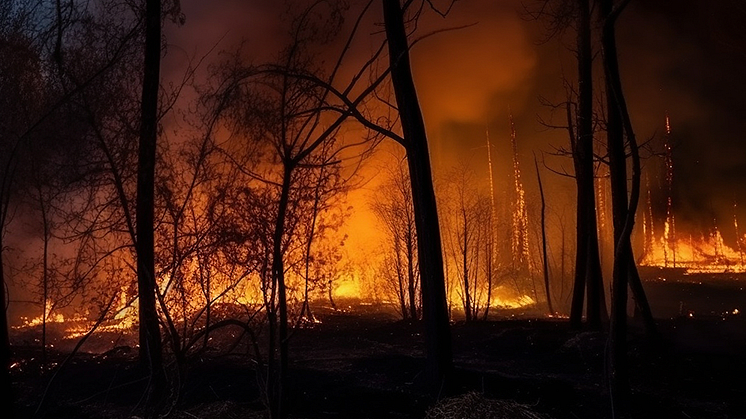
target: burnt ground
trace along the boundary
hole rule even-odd
[[[494,403],[517,402],[525,409],[556,419],[612,418],[605,374],[606,339],[604,333],[571,330],[566,319],[549,318],[526,312],[495,312],[490,321],[470,323],[457,322],[452,325],[456,371],[450,388],[442,388],[425,378],[422,326],[400,321],[386,308],[350,302],[346,310],[314,309],[322,323],[294,331],[290,343],[288,404],[291,418],[423,418],[429,410],[432,418],[519,418],[515,413],[497,413],[505,407]],[[742,275],[683,275],[652,271],[645,287],[658,321],[660,339],[650,339],[638,323],[631,323],[629,341],[633,418],[675,419],[746,419],[746,277]],[[15,382],[18,418],[130,418],[141,416],[144,382],[136,364],[135,336],[95,334],[63,368],[58,368],[77,341],[64,339],[52,329],[49,334],[58,351],[48,354],[48,368],[42,372],[37,330],[27,330],[13,334],[15,365],[12,371]],[[253,418],[265,417],[253,349],[244,338],[234,345],[240,335],[239,330],[229,329],[214,335],[209,350],[191,356],[182,373],[169,372],[175,395],[168,411],[174,419]]]
[[[512,400],[555,419],[611,418],[604,376],[605,337],[602,333],[571,331],[565,319],[511,317],[469,324],[455,322],[452,329],[456,370],[453,388],[439,394],[425,378],[421,325],[400,322],[367,306],[357,306],[348,311],[317,310],[322,322],[313,328],[296,330],[291,341],[289,405],[292,418],[423,418],[430,407],[447,396],[476,392],[486,400],[499,399]],[[742,315],[720,316],[707,315],[691,317],[687,315],[658,321],[662,338],[654,343],[634,324],[629,338],[634,418],[746,418],[746,320]],[[104,354],[78,353],[48,385],[53,372],[39,373],[39,352],[31,347],[14,346],[18,366],[14,370],[18,417],[32,417],[42,395],[46,393],[44,406],[35,417],[54,418],[131,418],[138,415],[143,385],[135,363],[136,349],[124,346]],[[170,411],[173,418],[263,418],[263,407],[257,382],[256,367],[247,354],[251,348],[241,345],[229,352],[227,345],[190,358],[187,371],[178,377],[180,398]],[[469,415],[468,408],[460,408],[459,412],[438,417],[508,417]],[[62,353],[51,353],[48,361],[62,363]]]

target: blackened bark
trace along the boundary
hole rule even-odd
[[[420,269],[423,312],[423,319],[425,324],[428,372],[436,386],[450,375],[453,368],[451,335],[446,300],[442,250],[436,203],[431,171],[429,153],[424,123],[412,77],[403,14],[399,0],[382,0],[390,60],[392,82],[401,119],[412,187],[416,231],[418,239],[418,256]]]
[[[575,267],[570,317],[570,324],[573,329],[580,329],[582,325],[585,291],[585,269],[587,257],[585,236],[587,237],[585,220],[587,216],[586,214],[585,199],[583,195],[585,191],[581,188],[576,174],[576,242]],[[572,148],[572,153],[575,173],[581,173],[577,149],[577,139],[573,127],[576,122],[573,118],[570,101],[567,104],[567,111],[568,133]]]
[[[548,255],[546,229],[546,207],[544,191],[537,160],[534,158],[541,201],[541,225],[542,247],[543,276],[548,310],[550,315],[555,315],[551,299],[550,282],[548,266]]]
[[[10,417],[14,417],[14,399],[15,401],[10,373],[11,357],[11,352],[9,340],[7,313],[7,307],[6,303],[7,299],[4,274],[4,268],[2,258],[2,243],[0,240],[0,298],[2,298],[0,308],[0,337],[0,362],[2,362],[2,368],[0,380],[0,390],[7,396],[3,398],[2,407],[3,411],[9,413]]]
[[[606,85],[607,117],[607,146],[609,162],[612,203],[614,239],[614,256],[612,279],[611,320],[609,338],[610,357],[609,368],[610,391],[612,399],[612,413],[614,417],[628,418],[627,408],[629,400],[629,383],[627,353],[627,325],[628,275],[631,246],[628,234],[624,233],[628,212],[626,152],[624,141],[624,131],[620,109],[614,93],[615,85],[613,78],[618,77],[618,64],[614,28],[604,26],[602,36],[603,59]],[[602,20],[606,21],[613,10],[613,0],[602,0],[600,4]]]
[[[417,320],[418,316],[416,302],[416,294],[414,249],[414,233],[412,230],[412,223],[408,220],[406,241],[407,257],[407,268],[408,282],[409,304],[410,316],[412,320]],[[409,214],[407,218],[411,218]]]
[[[492,262],[492,255],[493,249],[491,220],[490,222],[490,237],[487,249],[487,258],[486,262],[487,268],[487,282],[488,286],[486,300],[485,309],[482,316],[483,321],[488,321],[489,310],[491,302],[491,297],[493,281],[492,274],[493,269]]]
[[[160,378],[162,371],[162,347],[155,295],[156,289],[154,258],[154,188],[158,111],[158,102],[161,47],[161,0],[146,0],[144,73],[142,94],[136,208],[136,238],[137,268],[139,299],[139,335],[140,343],[139,354],[141,364],[146,367],[154,379],[154,397],[160,397],[159,386],[163,384]]]
[[[578,74],[578,113],[577,117],[578,133],[577,143],[573,149],[573,157],[575,162],[577,191],[577,239],[575,285],[571,310],[571,323],[575,328],[580,326],[582,311],[582,285],[585,281],[587,296],[586,320],[590,328],[598,330],[607,316],[599,253],[594,190],[593,121],[593,106],[592,67],[593,55],[591,43],[591,17],[589,0],[578,0],[579,11],[577,36]]]
[[[279,360],[278,377],[268,376],[268,388],[273,389],[270,393],[271,418],[287,418],[287,410],[284,402],[286,397],[287,387],[289,349],[288,344],[288,319],[282,243],[289,196],[292,172],[295,168],[286,162],[284,170],[281,193],[273,238],[272,274],[273,288],[278,289],[278,300],[279,322],[278,326]],[[330,287],[330,300],[331,298],[331,285]]]
[[[639,274],[635,260],[634,254],[631,248],[631,242],[630,242],[628,275],[629,285],[635,304],[637,311],[642,317],[645,328],[648,335],[654,338],[659,337],[656,323]]]
[[[462,209],[461,207],[463,222],[463,246],[462,251],[463,273],[464,295],[464,304],[465,318],[468,323],[472,320],[472,310],[470,294],[468,263],[468,229],[469,229],[466,209],[462,199]]]
[[[49,299],[49,250],[50,234],[49,221],[47,211],[47,206],[44,200],[41,186],[38,187],[38,196],[42,221],[43,244],[42,267],[42,332],[41,347],[42,351],[41,360],[42,364],[46,369],[47,355],[46,347],[47,341],[47,318],[48,312],[47,307]]]
[[[625,177],[616,180],[617,192],[612,188],[612,197],[616,196],[614,209],[615,249],[611,329],[609,335],[610,345],[609,380],[612,405],[612,417],[617,418],[629,418],[630,383],[627,350],[627,314],[626,310],[628,279],[635,277],[639,279],[634,261],[630,239],[640,194],[640,161],[638,148],[623,93],[619,70],[615,36],[615,22],[618,15],[628,2],[624,2],[615,8],[613,0],[602,0],[601,7],[603,22],[602,42],[607,91],[607,103],[609,116],[613,115],[613,124],[609,128],[609,150],[611,154],[613,144],[615,154],[611,168],[619,178],[623,166]],[[624,139],[625,131],[629,142],[632,159],[632,185],[628,205],[626,191],[626,161]],[[647,303],[641,283],[633,285],[633,289],[639,292],[644,302]],[[647,306],[648,314],[652,321],[652,314]],[[624,194],[621,194],[622,185]]]

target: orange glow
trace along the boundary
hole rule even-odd
[[[696,239],[690,236],[688,240],[669,241],[669,236],[663,235],[663,237],[650,244],[646,244],[646,249],[650,249],[643,256],[641,266],[683,268],[688,272],[695,273],[713,273],[734,272],[739,273],[746,272],[746,266],[742,261],[743,255],[737,250],[732,248],[725,244],[719,230],[715,229],[709,236],[701,236]]]
[[[333,294],[335,297],[348,298],[359,298],[363,295],[361,282],[356,275],[350,275],[350,276],[339,281],[334,284]]]
[[[742,244],[744,237],[739,232],[738,220],[736,215],[737,203],[733,205],[733,220],[736,237],[736,249],[726,245],[718,228],[714,227],[708,234],[701,234],[698,238],[691,235],[687,238],[682,232],[677,232],[672,195],[674,174],[673,169],[672,147],[670,142],[671,126],[670,119],[667,113],[665,122],[666,132],[664,147],[665,155],[664,162],[666,189],[667,194],[665,202],[666,205],[662,231],[658,237],[654,228],[650,182],[646,177],[647,189],[647,208],[643,216],[643,256],[640,265],[645,266],[665,268],[681,268],[686,273],[739,273],[746,272],[743,255]]]
[[[528,240],[528,219],[524,187],[521,178],[521,174],[517,148],[516,132],[512,114],[510,115],[511,143],[513,152],[514,192],[512,215],[512,219],[513,223],[512,228],[511,245],[513,260],[516,268],[520,269],[524,267],[530,269],[529,245]]]

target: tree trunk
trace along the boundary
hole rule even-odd
[[[416,300],[416,290],[414,266],[414,240],[411,222],[408,221],[406,242],[407,254],[407,266],[408,284],[410,317],[415,322],[418,318]]]
[[[604,56],[604,65],[608,93],[607,102],[609,116],[613,115],[613,125],[609,126],[610,134],[609,143],[615,147],[612,169],[616,171],[619,178],[623,166],[625,177],[615,180],[619,187],[624,186],[624,194],[611,192],[617,196],[614,215],[616,247],[615,251],[613,289],[614,294],[610,338],[610,351],[609,376],[612,401],[612,414],[614,418],[630,418],[629,408],[630,390],[627,351],[627,315],[626,311],[628,279],[634,277],[639,279],[633,257],[630,237],[639,200],[640,188],[640,171],[639,152],[623,94],[615,40],[615,21],[627,2],[614,8],[613,0],[603,0],[601,4],[603,20],[602,44]],[[632,186],[628,205],[626,191],[626,159],[624,145],[624,134],[626,130],[632,157]],[[647,303],[641,283],[632,286]],[[652,316],[647,306],[651,321]]]
[[[144,73],[142,94],[137,187],[136,216],[136,236],[137,270],[139,297],[139,335],[140,343],[139,354],[141,364],[146,367],[154,379],[151,400],[155,401],[162,396],[161,391],[164,384],[162,374],[162,347],[155,294],[156,288],[154,257],[154,186],[158,113],[158,104],[161,45],[161,0],[146,0]]]
[[[407,307],[407,297],[404,285],[404,281],[402,272],[403,270],[401,258],[401,244],[399,238],[395,237],[394,243],[395,257],[395,265],[398,284],[398,295],[401,309],[402,319],[406,321],[407,320],[409,311]]]
[[[286,287],[284,275],[284,266],[282,246],[282,240],[284,236],[284,227],[287,210],[292,172],[293,168],[286,162],[284,170],[281,192],[273,238],[272,277],[273,287],[277,287],[279,319],[278,329],[279,359],[278,377],[274,386],[269,385],[276,377],[268,377],[268,388],[275,388],[276,392],[270,392],[271,418],[283,418],[287,416],[287,411],[284,403],[286,395],[288,359],[288,315],[287,310]]]
[[[313,240],[315,234],[321,196],[321,186],[325,167],[321,165],[318,181],[314,189],[314,200],[311,225],[305,252],[305,266],[304,289],[304,298],[303,303],[299,317],[299,322],[303,317],[305,315],[309,321],[313,321],[314,317],[311,311],[309,301],[309,284],[311,252]]]
[[[451,337],[445,291],[442,250],[439,223],[431,171],[429,153],[425,128],[412,76],[403,14],[399,0],[383,0],[383,6],[385,26],[388,42],[392,82],[401,119],[401,123],[406,145],[413,199],[416,231],[418,239],[418,258],[420,267],[423,317],[426,327],[427,369],[434,386],[439,388],[440,380],[446,380],[451,374],[453,367]]]
[[[463,206],[463,200],[462,203],[463,225],[463,238],[462,257],[463,267],[464,301],[465,320],[469,323],[472,319],[472,311],[470,294],[468,262],[468,226],[466,214],[466,210]]]
[[[492,271],[493,268],[492,263],[492,250],[494,245],[492,242],[492,236],[491,218],[490,220],[490,236],[488,246],[486,265],[487,274],[486,276],[488,288],[487,291],[485,308],[483,314],[483,321],[487,321],[489,313],[491,302],[492,284],[493,286]]]
[[[550,284],[548,264],[548,256],[546,230],[546,208],[545,197],[537,160],[534,158],[541,201],[541,224],[542,246],[543,275],[548,311],[550,315],[555,315],[551,299]]]
[[[332,280],[328,280],[328,296],[330,303],[331,306],[333,310],[337,310],[337,308],[333,298],[333,287]]]
[[[609,341],[610,354],[609,375],[613,417],[628,417],[627,407],[629,402],[629,382],[627,356],[627,325],[628,273],[631,247],[628,234],[624,233],[628,212],[626,152],[624,141],[624,131],[619,107],[614,92],[614,83],[612,79],[617,76],[618,66],[614,30],[604,27],[602,35],[602,44],[607,96],[607,147],[609,159],[614,238],[614,256],[612,278],[612,308]],[[601,15],[604,22],[613,10],[613,0],[601,0]]]
[[[48,314],[47,307],[49,299],[49,244],[50,240],[49,223],[46,204],[43,197],[42,188],[39,184],[38,189],[38,195],[40,210],[42,217],[43,236],[42,275],[42,288],[43,292],[42,299],[42,340],[41,344],[42,350],[41,360],[43,368],[46,368],[47,354],[46,348],[47,340],[47,328]]]
[[[575,179],[576,183],[576,241],[575,268],[573,284],[570,317],[570,324],[573,329],[580,329],[582,325],[585,291],[585,270],[587,258],[587,227],[584,221],[587,217],[587,209],[584,204],[586,200],[584,196],[584,191],[578,178],[578,174],[581,173],[578,152],[578,142],[575,136],[575,132],[572,128],[576,122],[573,118],[571,108],[571,104],[568,100],[567,107],[567,116],[569,135],[571,141],[573,161],[576,175]],[[564,262],[564,251],[563,253],[563,264]]]
[[[586,316],[588,325],[592,329],[599,330],[607,316],[599,252],[595,204],[593,138],[593,109],[592,66],[593,54],[591,44],[591,17],[589,0],[578,0],[579,16],[577,40],[578,53],[578,114],[577,118],[578,132],[577,142],[573,148],[573,157],[575,162],[577,191],[577,243],[575,284],[571,314],[571,324],[575,327],[579,327],[582,314],[582,286],[585,282],[587,295]]]
[[[9,339],[7,315],[7,306],[6,304],[7,298],[4,274],[3,250],[4,246],[0,238],[0,296],[1,300],[0,311],[0,341],[0,362],[2,362],[2,376],[0,379],[0,389],[6,396],[3,400],[2,404],[3,406],[2,410],[10,413],[10,417],[14,417],[14,402],[15,400],[10,373],[11,357],[11,353]],[[4,234],[0,230],[0,237]]]
[[[649,336],[657,338],[658,336],[657,326],[648,300],[639,275],[630,242],[629,257],[629,262],[628,274],[629,284],[635,304],[636,312],[638,312],[642,317],[645,328]]]

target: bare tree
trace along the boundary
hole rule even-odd
[[[541,237],[542,259],[542,270],[544,281],[547,304],[548,311],[550,315],[554,315],[555,311],[552,305],[549,269],[548,252],[546,230],[546,205],[544,191],[538,164],[538,162],[535,157],[534,160],[541,201],[541,218],[540,222],[541,226]]]
[[[582,314],[584,287],[587,294],[586,317],[589,326],[594,329],[600,329],[604,320],[607,316],[600,262],[595,205],[593,137],[593,90],[592,67],[593,57],[591,35],[591,9],[589,0],[577,0],[578,7],[577,42],[578,72],[578,87],[577,140],[572,148],[575,167],[575,176],[577,187],[577,231],[576,270],[570,323],[579,328]]]
[[[379,187],[372,208],[377,218],[385,227],[388,233],[389,242],[392,247],[385,250],[385,260],[383,269],[399,302],[399,310],[404,320],[409,319],[418,320],[420,308],[419,301],[420,279],[419,268],[415,251],[417,247],[412,200],[411,186],[405,166],[406,160],[399,159],[398,164],[389,171],[389,176],[386,182]]]
[[[346,85],[340,85],[339,71],[359,24],[369,5],[363,9],[334,66],[328,74],[314,65],[313,50],[333,39],[339,33],[342,11],[337,3],[312,3],[292,19],[290,44],[281,52],[278,62],[257,67],[246,67],[239,62],[229,63],[224,69],[222,95],[231,101],[225,116],[233,130],[259,145],[259,150],[269,157],[261,172],[243,171],[246,176],[264,184],[276,194],[276,203],[273,207],[269,257],[269,280],[264,288],[269,330],[269,357],[266,388],[271,417],[284,417],[288,414],[285,402],[288,380],[289,300],[287,274],[289,268],[286,256],[294,238],[295,222],[292,215],[306,190],[301,182],[305,171],[316,171],[339,164],[351,155],[366,157],[369,148],[375,145],[377,136],[369,135],[357,139],[343,138],[339,130],[350,116],[366,120],[362,110],[365,102],[383,80],[385,76],[374,77],[369,86],[359,87],[361,78],[371,67],[381,50],[356,73]],[[239,168],[241,158],[235,158]]]
[[[654,332],[655,326],[636,268],[630,239],[640,195],[640,157],[637,143],[623,92],[616,47],[615,26],[618,17],[628,4],[630,0],[623,0],[617,4],[612,0],[601,0],[603,62],[606,79],[608,120],[607,125],[607,137],[611,175],[614,224],[614,262],[613,267],[611,328],[609,336],[610,348],[609,378],[611,398],[612,418],[630,418],[629,406],[630,396],[627,345],[627,288],[631,285],[636,301],[644,314],[649,331]],[[632,156],[632,175],[631,188],[628,199],[627,184],[627,160],[625,136]]]
[[[575,271],[570,316],[570,322],[573,327],[580,328],[583,320],[583,308],[586,307],[586,320],[590,328],[599,330],[608,317],[607,313],[599,251],[594,180],[594,136],[593,83],[592,4],[592,0],[539,0],[536,10],[529,10],[529,15],[536,19],[542,19],[546,22],[549,37],[561,35],[569,28],[575,28],[575,50],[578,66],[578,79],[577,92],[571,92],[577,95],[577,103],[568,98],[566,105],[567,123],[566,127],[570,138],[570,153],[573,159],[577,192],[576,207],[576,238]]]
[[[422,279],[423,320],[426,326],[426,338],[428,373],[435,379],[435,383],[448,379],[453,369],[452,346],[445,290],[445,281],[440,230],[425,127],[414,85],[409,57],[409,44],[405,27],[405,17],[399,0],[383,0],[384,21],[388,43],[391,77],[401,122],[403,136],[400,140],[407,153],[412,186],[416,228],[419,241],[418,254]]]
[[[161,0],[145,0],[145,46],[143,72],[138,166],[137,175],[136,220],[136,242],[139,312],[140,360],[150,373],[153,380],[151,398],[150,402],[160,402],[164,385],[162,373],[163,359],[159,320],[156,308],[156,290],[154,236],[155,179],[156,146],[158,123],[158,101],[160,81],[161,33]]]
[[[457,293],[460,297],[466,321],[477,320],[488,312],[492,292],[494,268],[489,262],[491,258],[491,207],[489,198],[477,187],[474,173],[466,161],[462,161],[449,172],[441,190],[439,188],[441,218],[446,246],[446,258],[450,266],[455,267],[458,282]]]
[[[3,116],[0,122],[0,289],[0,328],[0,388],[13,399],[9,373],[11,352],[8,331],[8,285],[6,275],[7,232],[15,214],[13,208],[21,203],[24,192],[33,191],[33,182],[29,182],[29,152],[34,146],[41,148],[37,142],[50,132],[50,118],[67,98],[49,82],[45,75],[49,68],[45,47],[49,39],[49,22],[41,17],[50,11],[36,1],[7,1],[0,6],[0,54],[3,58],[0,63],[0,112]],[[13,407],[9,406],[7,410],[12,413]]]

